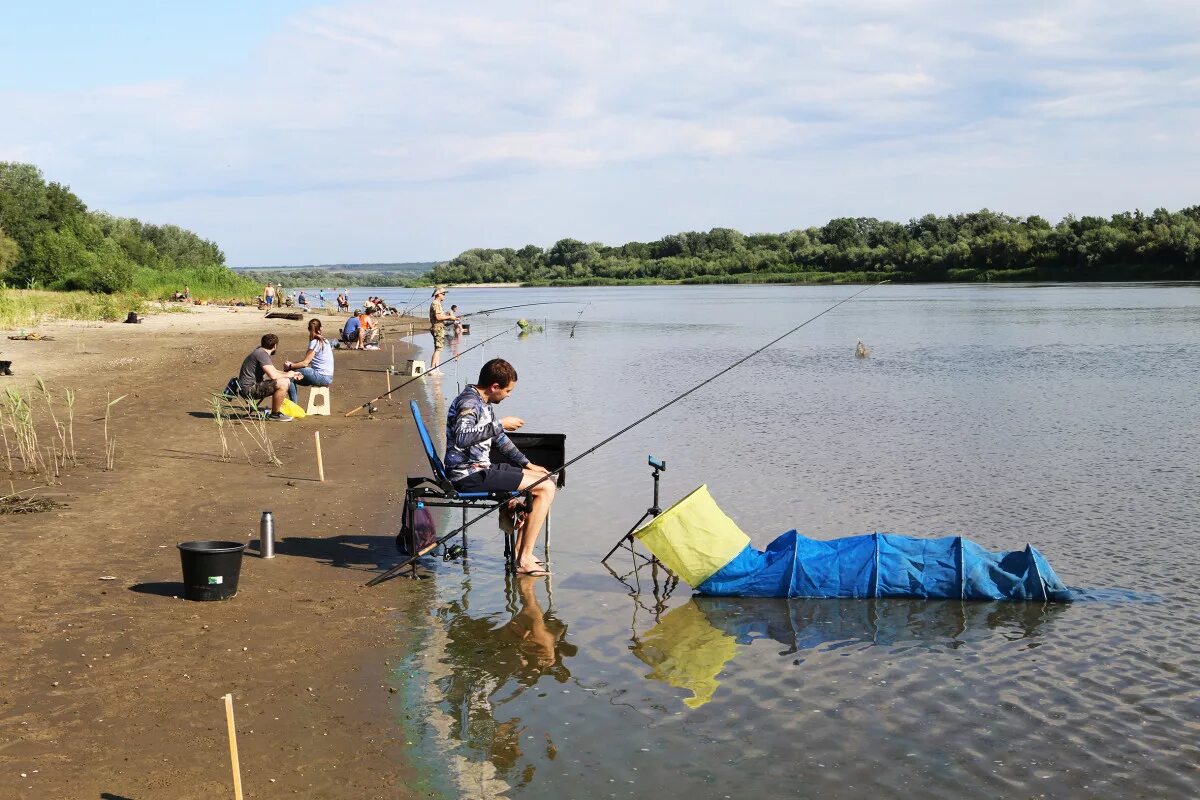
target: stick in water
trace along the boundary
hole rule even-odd
[[[227,723],[234,788],[235,800],[243,800],[237,744],[232,701],[232,694],[227,694],[223,697],[226,713]]]
[[[323,468],[323,461],[319,431],[314,431],[314,436],[316,451],[318,473],[320,482],[324,482],[325,480]]]

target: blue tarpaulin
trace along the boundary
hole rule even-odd
[[[703,595],[752,597],[835,598],[907,597],[982,600],[1029,600],[1047,602],[1070,602],[1070,594],[1041,554],[1029,544],[1023,550],[993,553],[960,536],[925,539],[886,533],[874,533],[824,541],[809,539],[792,530],[778,537],[762,552],[748,544],[732,561],[694,588]]]
[[[776,538],[764,551],[756,549],[745,534],[717,506],[703,485],[638,531],[636,536],[656,557],[701,594],[715,596],[798,598],[903,598],[1069,602],[1072,596],[1039,551],[1031,546],[1009,552],[990,552],[962,536],[923,538],[887,533],[863,534],[826,541],[810,539],[792,530]]]

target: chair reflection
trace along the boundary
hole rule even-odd
[[[683,703],[695,709],[711,700],[719,686],[718,676],[738,651],[738,647],[765,638],[785,646],[779,656],[790,656],[822,646],[841,647],[858,643],[883,646],[906,645],[925,650],[962,648],[998,635],[1012,641],[1037,637],[1041,626],[1070,607],[1062,604],[961,602],[949,601],[710,598],[697,596],[665,614],[645,633],[633,637],[632,653],[652,670],[645,677],[693,692]]]

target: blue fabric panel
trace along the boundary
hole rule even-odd
[[[982,600],[1027,600],[1045,602],[1070,602],[1071,594],[1037,550],[1029,545],[1023,550],[993,553],[966,539],[956,536],[931,539],[880,533],[846,537],[828,541],[811,540],[792,530],[776,538],[763,552],[749,545],[695,590],[701,594],[712,596],[842,598],[897,597]]]

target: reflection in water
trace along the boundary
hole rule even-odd
[[[779,655],[792,656],[825,645],[835,648],[857,643],[879,646],[909,646],[926,649],[955,649],[992,638],[997,633],[1010,640],[1036,639],[1040,625],[1067,608],[1056,604],[898,600],[837,600],[714,598],[695,596],[686,604],[666,613],[649,631],[633,640],[632,653],[653,669],[645,677],[690,690],[694,695],[682,702],[693,709],[710,701],[719,686],[718,674],[737,653],[738,645],[768,638],[785,646]],[[1039,642],[1030,641],[1025,648],[1035,648]],[[792,661],[801,665],[802,657]]]
[[[572,676],[564,660],[576,654],[575,646],[566,641],[567,625],[540,604],[537,594],[538,577],[506,575],[507,614],[470,615],[466,591],[462,599],[448,604],[437,612],[447,632],[441,659],[444,668],[435,682],[443,712],[458,722],[448,734],[493,764],[495,778],[521,787],[533,779],[534,767],[523,755],[523,746],[535,745],[550,753],[556,747],[548,737],[543,741],[522,739],[526,732],[520,717],[505,713],[502,709],[546,677],[563,684]]]

